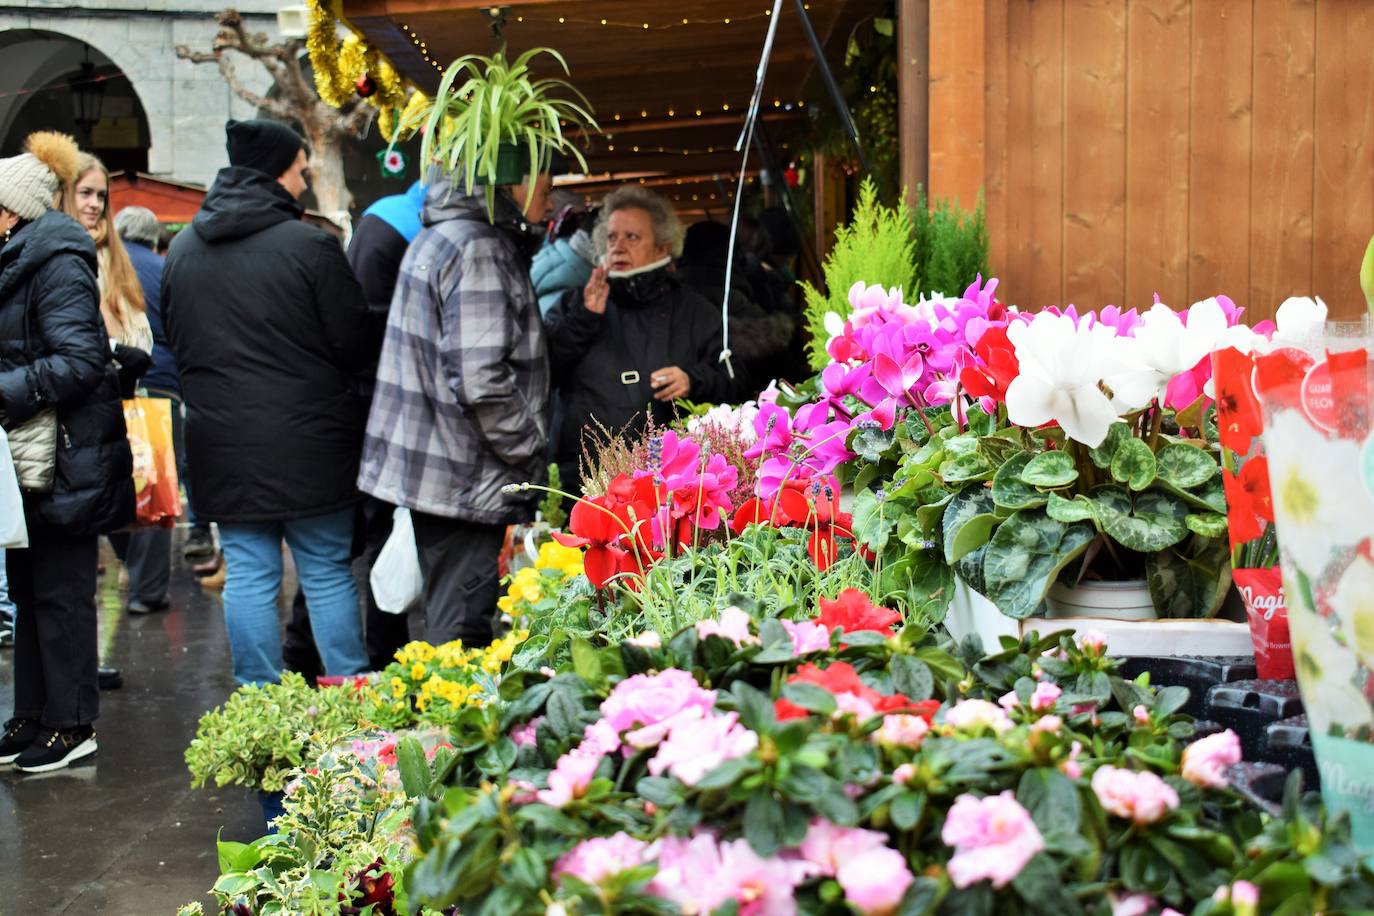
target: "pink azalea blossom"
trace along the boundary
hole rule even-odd
[[[1185,748],[1182,759],[1181,776],[1197,786],[1208,788],[1223,788],[1227,786],[1226,769],[1242,760],[1242,754],[1239,738],[1232,730],[1228,730],[1202,738]]]
[[[1067,758],[1059,764],[1059,769],[1064,775],[1073,780],[1079,779],[1082,775],[1082,768],[1078,759],[1083,749],[1081,742],[1074,740]]]
[[[658,752],[648,765],[649,771],[656,776],[667,772],[686,785],[695,785],[702,777],[725,761],[749,755],[758,745],[758,735],[738,723],[738,715],[732,711],[725,714],[679,720],[673,727],[667,738],[659,744]]]
[[[554,807],[562,808],[575,799],[584,795],[602,758],[590,756],[577,756],[573,754],[564,754],[558,761],[554,770],[549,773],[547,789],[538,791],[535,796],[539,802]]]
[[[1047,715],[1041,717],[1034,722],[1031,727],[1031,732],[1034,734],[1039,733],[1058,734],[1062,726],[1062,719],[1056,715]]]
[[[635,675],[620,682],[600,707],[602,715],[616,735],[637,728],[626,736],[626,742],[641,748],[657,744],[667,732],[669,721],[686,713],[701,716],[710,714],[715,705],[716,693],[701,687],[690,673],[679,669],[667,669],[659,673]]]
[[[1180,801],[1176,791],[1155,774],[1147,771],[1134,771],[1108,765],[1101,767],[1092,775],[1091,786],[1100,803],[1107,812],[1142,825],[1154,823],[1179,806]]]
[[[1150,725],[1151,721],[1149,710],[1143,705],[1138,704],[1133,708],[1132,713],[1133,718],[1137,725],[1144,726]]]
[[[643,649],[650,650],[660,649],[662,645],[661,637],[656,630],[646,630],[638,635],[627,640],[631,644]]]
[[[1108,637],[1100,631],[1091,629],[1083,632],[1078,635],[1079,648],[1086,654],[1097,656],[1103,655],[1107,649]]]
[[[831,645],[831,631],[823,624],[813,621],[794,621],[783,619],[779,621],[792,639],[794,656],[798,657],[816,651],[828,650]]]
[[[596,837],[581,841],[572,849],[558,859],[553,870],[554,877],[570,875],[590,884],[596,885],[625,871],[643,864],[648,844],[621,831],[609,837]]]
[[[1228,886],[1224,885],[1217,888],[1213,895],[1213,901],[1220,903],[1230,903],[1232,910],[1236,916],[1256,916],[1260,899],[1260,893],[1257,886],[1248,881],[1240,880]]]
[[[1000,734],[1012,728],[1013,724],[1003,709],[985,700],[977,699],[965,699],[944,712],[944,720],[947,724],[960,731],[969,731],[986,728]]]
[[[1036,686],[1030,699],[1031,710],[1038,712],[1046,712],[1052,710],[1063,692],[1055,683],[1047,681],[1039,681]]]
[[[894,912],[914,878],[903,855],[883,844],[863,849],[841,861],[834,877],[845,893],[846,901],[864,914],[886,914]]]
[[[876,831],[839,826],[823,818],[816,818],[811,821],[806,835],[798,851],[805,861],[817,867],[819,875],[833,876],[844,860],[852,857],[865,850],[885,846],[887,838],[885,834]]]
[[[1001,888],[1013,879],[1033,856],[1045,848],[1044,840],[1029,814],[1016,800],[1010,789],[999,795],[979,798],[967,793],[959,796],[949,811],[941,835],[943,842],[956,850],[948,865],[948,872],[955,887],[962,889],[984,880],[990,880],[994,888]]]
[[[751,619],[748,614],[738,607],[730,606],[723,611],[717,620],[706,619],[697,621],[695,627],[698,637],[704,639],[710,635],[718,636],[738,646],[759,643],[759,638],[750,632]]]
[[[536,733],[538,725],[544,721],[544,717],[540,716],[524,724],[512,728],[509,734],[510,739],[518,746],[533,746],[536,742]]]
[[[893,772],[891,778],[892,782],[897,785],[905,785],[915,776],[917,771],[915,765],[911,763],[905,763],[898,766]]]
[[[621,748],[620,736],[607,719],[603,718],[585,727],[582,742],[568,753],[575,756],[599,758],[617,751]]]
[[[1009,713],[1015,710],[1020,704],[1019,698],[1014,690],[1001,695],[997,702],[1002,709]]]
[[[1111,896],[1111,916],[1149,916],[1153,911],[1156,905],[1155,898],[1147,894],[1137,893],[1122,897]]]
[[[776,857],[760,858],[743,839],[719,844],[710,833],[701,833],[689,839],[666,837],[657,841],[646,851],[645,858],[658,860],[658,871],[645,889],[647,893],[675,903],[682,913],[708,913],[732,899],[737,903],[741,916],[793,916],[796,911],[794,888],[808,876],[800,864]]]
[[[884,716],[882,724],[878,730],[872,733],[870,737],[874,742],[888,746],[914,748],[919,747],[929,730],[929,725],[923,717],[905,714],[890,714]]]

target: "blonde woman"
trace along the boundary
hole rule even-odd
[[[132,397],[142,375],[150,368],[154,337],[145,307],[143,289],[124,244],[114,226],[110,210],[108,170],[99,159],[88,153],[81,153],[77,178],[66,203],[70,212],[86,230],[96,245],[101,313],[119,371],[121,394],[125,399]],[[143,614],[167,608],[170,571],[171,530],[165,528],[150,528],[129,534],[117,533],[108,538],[128,570],[129,608],[130,613]]]

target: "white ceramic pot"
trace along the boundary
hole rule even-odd
[[[1001,636],[1009,636],[1015,639],[1020,639],[1020,621],[1007,617],[988,599],[968,586],[963,579],[955,575],[955,586],[944,623],[955,639],[961,642],[967,635],[974,634],[978,635],[986,652],[993,653],[999,651]]]
[[[1145,581],[1141,579],[1117,582],[1099,581],[1084,581],[1075,586],[1069,586],[1059,582],[1054,583],[1046,595],[1047,617],[1057,619],[1087,617],[1137,621],[1158,619]]]

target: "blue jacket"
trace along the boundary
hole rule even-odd
[[[422,229],[421,214],[424,204],[426,186],[417,180],[407,190],[404,194],[391,195],[378,199],[364,211],[363,216],[375,216],[384,221],[396,230],[409,244]]]
[[[160,298],[164,262],[162,258],[145,245],[135,241],[128,241],[126,245],[129,257],[143,291],[147,317],[152,331],[154,346],[152,354],[152,366],[140,381],[139,386],[154,392],[170,394],[181,398],[180,377],[164,330]]]
[[[593,267],[591,242],[585,231],[580,230],[569,239],[558,239],[544,246],[535,254],[531,266],[531,280],[538,298],[541,315],[546,315],[564,292],[575,289],[581,290],[590,279]]]

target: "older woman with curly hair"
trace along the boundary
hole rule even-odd
[[[649,416],[660,424],[672,419],[672,402],[679,397],[708,402],[728,399],[734,386],[719,359],[722,343],[722,323],[716,307],[682,285],[670,266],[683,249],[683,229],[670,204],[663,197],[638,186],[624,186],[606,196],[593,236],[600,260],[584,289],[567,292],[545,318],[552,377],[561,399],[563,415],[556,437],[554,456],[564,481],[575,481],[585,436],[598,427],[632,433],[643,428]]]

